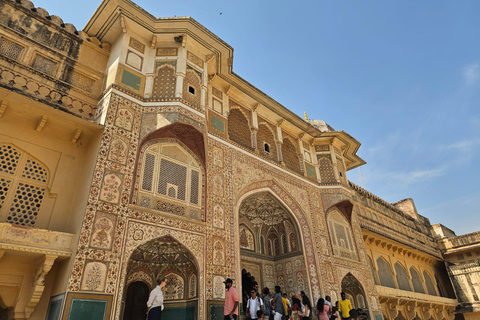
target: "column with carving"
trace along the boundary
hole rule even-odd
[[[252,122],[251,131],[252,147],[255,152],[255,153],[259,154],[260,153],[258,147],[257,135],[258,129],[258,117],[257,110],[259,105],[258,103],[252,108],[251,119],[251,124]]]
[[[279,163],[283,166],[285,166],[285,164],[283,160],[282,146],[283,142],[283,136],[281,128],[282,124],[286,121],[283,119],[276,125],[276,143],[278,158]]]
[[[186,76],[186,67],[187,51],[185,46],[186,40],[186,36],[184,35],[182,36],[181,37],[182,45],[183,46],[179,47],[178,53],[178,57],[176,67],[176,80],[175,97],[179,98],[183,98],[183,85],[184,79]]]

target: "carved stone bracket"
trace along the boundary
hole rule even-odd
[[[58,257],[55,255],[45,255],[39,262],[39,266],[35,275],[34,282],[33,282],[29,301],[25,309],[25,313],[27,320],[34,310],[40,299],[45,288],[45,278],[48,273],[51,269],[55,260]]]

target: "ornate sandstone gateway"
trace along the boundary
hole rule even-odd
[[[10,1],[0,0],[0,319],[144,319],[148,293],[159,276],[167,276],[165,317],[175,319],[222,319],[225,278],[230,277],[241,292],[249,292],[254,280],[271,289],[277,284],[290,295],[302,290],[314,300],[329,294],[335,302],[344,290],[354,306],[366,310],[372,319],[410,319],[433,320],[454,319],[455,308],[471,319],[478,315],[478,243],[478,235],[455,238],[452,231],[446,235],[435,228],[439,240],[434,239],[430,222],[418,214],[411,198],[390,204],[347,180],[347,171],[366,163],[355,154],[361,144],[344,131],[336,131],[323,121],[300,118],[232,72],[233,49],[190,17],[155,18],[128,0],[104,0],[82,31],[26,0]],[[460,249],[469,263],[445,266],[445,257],[452,262]]]

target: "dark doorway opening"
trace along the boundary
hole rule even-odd
[[[242,298],[243,314],[247,313],[246,312],[246,308],[247,302],[250,297],[250,292],[253,288],[254,287],[255,277],[253,277],[250,273],[245,270],[247,269],[242,269]]]
[[[132,282],[128,287],[124,315],[124,320],[144,320],[146,316],[147,308],[146,304],[148,300],[149,296],[149,291],[148,286],[144,283],[140,281]]]

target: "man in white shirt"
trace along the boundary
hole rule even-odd
[[[257,296],[257,292],[255,288],[254,288],[250,291],[251,296],[247,302],[246,310],[247,308],[246,316],[253,320],[257,318],[257,313],[258,309],[263,311],[263,302],[261,298]]]
[[[166,286],[167,282],[166,277],[161,279],[157,279],[157,285],[151,292],[147,304],[148,309],[147,313],[148,317],[148,320],[161,320],[162,311],[164,307],[163,302],[164,298],[162,289]]]

